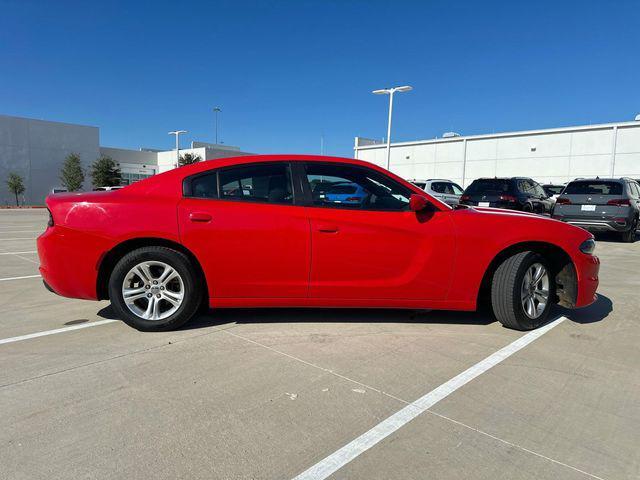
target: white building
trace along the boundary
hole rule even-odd
[[[72,153],[78,154],[85,169],[85,181],[84,190],[91,190],[91,181],[88,171],[91,164],[101,155],[110,156],[121,168],[123,184],[127,184],[176,167],[177,161],[176,151],[147,149],[134,150],[100,146],[98,127],[80,125],[0,115],[0,205],[8,205],[15,204],[14,195],[8,191],[6,181],[10,173],[16,173],[23,177],[26,189],[20,200],[25,205],[42,205],[45,198],[53,189],[62,186],[59,178],[61,168],[66,157]],[[191,142],[190,148],[180,150],[181,155],[188,152],[199,156],[205,160],[248,154],[237,147],[199,142]]]
[[[625,176],[640,179],[640,121],[627,122],[470,136],[457,136],[391,144],[390,170],[406,179],[446,178],[465,186],[478,177],[510,176],[528,176],[540,182],[561,184],[577,177],[606,176]],[[365,160],[386,168],[386,144],[379,141],[355,137],[355,158]]]

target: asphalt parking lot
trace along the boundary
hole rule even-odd
[[[605,237],[598,240],[597,253],[602,261],[598,302],[581,311],[556,310],[554,326],[487,370],[463,382],[408,420],[403,414],[392,429],[383,431],[389,416],[415,407],[413,403],[527,334],[506,329],[483,314],[384,310],[213,310],[178,332],[140,333],[114,319],[108,303],[63,299],[45,290],[38,275],[35,239],[46,223],[46,210],[0,211],[0,479],[100,478],[207,479],[291,479],[308,470],[307,478],[423,479],[428,478],[501,479],[639,478],[640,463],[640,241],[627,245]],[[367,445],[362,435],[378,439]]]

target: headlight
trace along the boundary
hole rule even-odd
[[[54,226],[54,222],[52,214],[50,210],[48,209],[47,209],[49,216],[47,224],[49,228]]]
[[[596,246],[596,241],[592,238],[590,238],[581,243],[582,244],[578,247],[580,251],[585,254],[592,255],[594,251]]]

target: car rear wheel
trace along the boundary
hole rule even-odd
[[[638,219],[636,218],[633,223],[631,227],[628,231],[622,232],[620,235],[622,241],[627,243],[631,243],[635,241],[636,233],[637,228],[638,230]]]
[[[111,275],[109,283],[109,294],[112,305],[117,314],[125,323],[141,331],[157,331],[175,329],[190,320],[200,306],[201,290],[196,273],[189,259],[182,253],[166,247],[145,247],[133,251],[124,256],[116,265]]]
[[[543,256],[534,252],[526,251],[515,254],[503,261],[494,274],[491,287],[491,302],[494,315],[505,327],[521,330],[530,330],[538,327],[546,322],[555,294],[555,282],[549,264]]]

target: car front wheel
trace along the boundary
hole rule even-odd
[[[200,305],[201,289],[194,269],[189,259],[182,253],[169,248],[152,246],[137,249],[127,254],[116,264],[109,281],[109,295],[113,308],[123,321],[134,328],[144,331],[158,331],[178,328],[192,318]]]
[[[545,323],[549,314],[552,302],[555,297],[555,283],[549,264],[543,256],[535,252],[525,251],[513,255],[502,262],[495,272],[492,280],[491,291],[491,302],[494,315],[505,327],[521,330],[530,330],[538,327]]]

